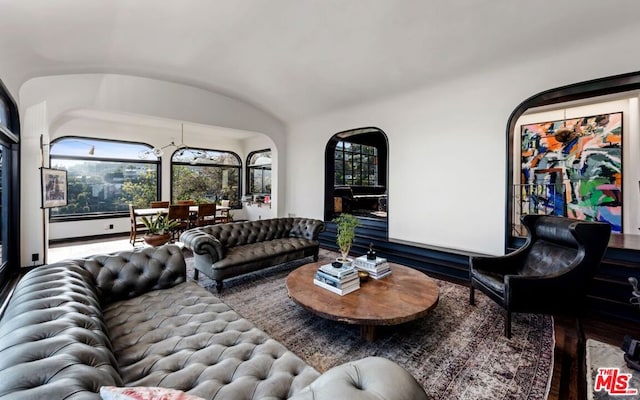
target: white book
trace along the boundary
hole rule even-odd
[[[338,278],[343,278],[350,275],[357,274],[356,269],[352,267],[342,268],[338,268],[334,267],[330,264],[324,264],[318,268],[323,272]]]
[[[359,289],[360,288],[359,283],[356,285],[351,286],[346,288],[340,289],[314,279],[314,284],[327,290],[342,296],[355,291]]]
[[[391,275],[392,271],[390,270],[385,272],[384,272],[380,274],[371,274],[370,272],[370,277],[377,280],[385,277]]]
[[[387,259],[386,258],[378,257],[377,256],[375,260],[369,260],[366,255],[365,255],[357,257],[353,262],[357,265],[370,265],[375,266],[380,264],[387,263]]]

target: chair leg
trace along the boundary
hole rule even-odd
[[[193,277],[193,279],[197,281],[199,277],[199,270],[194,268]]]
[[[475,305],[475,289],[473,285],[470,286],[470,291],[469,304],[471,305]]]
[[[220,293],[222,291],[223,287],[223,282],[220,278],[219,280],[216,280],[216,287],[217,293]]]
[[[506,311],[505,318],[505,322],[504,326],[505,330],[505,335],[509,340],[511,337],[511,312],[507,310]]]

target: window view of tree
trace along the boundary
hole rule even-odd
[[[378,183],[378,157],[376,147],[347,142],[348,141],[340,141],[336,144],[335,153],[335,185],[364,186],[376,186]]]
[[[248,190],[248,194],[271,194],[271,169],[272,159],[271,150],[267,149],[250,153],[247,159],[248,177],[247,181],[249,186]]]
[[[57,139],[51,146],[50,163],[52,168],[67,170],[68,198],[68,206],[51,209],[51,219],[74,216],[93,216],[97,215],[128,212],[128,204],[132,203],[135,207],[148,207],[151,201],[158,198],[158,176],[159,160],[154,155],[149,155],[142,161],[139,155],[151,146],[140,144],[73,137]]]
[[[189,148],[177,150],[172,157],[172,201],[183,200],[194,200],[198,202],[217,202],[221,200],[229,200],[232,207],[240,205],[240,185],[241,161],[236,154],[229,152]]]

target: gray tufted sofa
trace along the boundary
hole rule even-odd
[[[62,262],[35,268],[21,279],[0,322],[0,400],[43,399],[98,400],[100,386],[158,386],[181,390],[205,399],[277,399],[314,400],[347,398],[354,399],[423,399],[427,396],[410,374],[390,360],[372,357],[339,366],[322,375],[193,281],[186,281],[184,256],[177,246],[169,245]]]
[[[317,262],[319,249],[318,234],[324,230],[324,222],[316,219],[298,218],[276,218],[253,221],[211,225],[190,229],[181,234],[180,241],[194,252],[194,279],[197,280],[199,270],[216,282],[216,287],[219,292],[222,288],[224,279],[280,264],[285,262],[312,256]]]

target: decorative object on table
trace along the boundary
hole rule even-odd
[[[370,277],[370,275],[367,271],[359,270],[358,272],[358,276],[360,280],[361,283],[368,281]]]
[[[67,171],[65,170],[46,168],[41,168],[41,172],[42,208],[49,208],[66,206],[68,198],[67,195]]]
[[[373,248],[373,243],[370,243],[368,253],[367,251],[366,258],[368,260],[376,260],[376,253],[374,249]]]
[[[341,255],[337,260],[346,263],[350,262],[348,257],[355,235],[355,230],[358,225],[359,227],[360,222],[357,218],[350,214],[346,213],[342,213],[331,221],[336,224],[337,231],[336,242],[339,248]]]
[[[144,215],[141,220],[147,230],[143,238],[146,243],[154,247],[166,244],[171,239],[171,231],[179,225],[177,221],[171,220],[167,217],[163,216],[161,212],[158,212],[156,216],[151,216],[148,218]]]
[[[367,254],[359,257],[354,260],[354,267],[360,271],[367,272],[370,277],[374,279],[380,279],[390,275],[392,271],[388,262],[386,258],[377,257],[373,260],[369,259]]]
[[[357,270],[351,266],[347,267],[336,267],[331,264],[324,264],[318,268],[314,277],[314,284],[342,296],[352,292],[360,288],[360,279]]]

